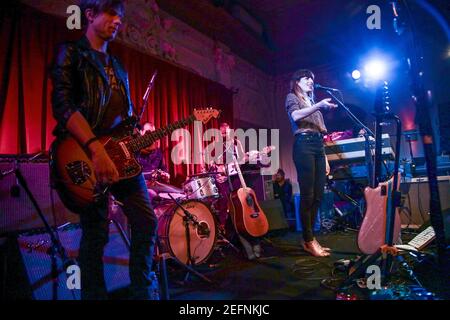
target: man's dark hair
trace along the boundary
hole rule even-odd
[[[278,169],[277,174],[279,174],[283,177],[285,177],[285,173],[283,169],[279,168],[281,169]]]
[[[123,15],[124,11],[125,11],[124,0],[80,0],[79,6],[82,14],[82,26],[88,26],[88,21],[85,13],[87,9],[91,9],[95,15],[104,12],[108,12],[113,10],[118,13]]]

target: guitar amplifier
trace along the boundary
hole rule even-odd
[[[17,166],[24,177],[31,192],[35,198],[43,214],[50,225],[61,225],[67,222],[78,223],[79,217],[65,208],[57,193],[50,185],[48,159],[31,161],[24,159],[19,159],[16,163],[15,158],[0,158],[0,170],[3,172],[13,169]],[[2,179],[0,185],[0,236],[1,234],[45,227],[32,203],[25,191],[19,184],[14,174],[13,172]]]
[[[273,193],[273,187],[271,181],[272,177],[267,175],[262,175],[259,169],[257,170],[250,170],[242,171],[244,179],[247,185],[247,187],[252,188],[255,192],[258,201],[269,200],[274,200]],[[239,176],[235,175],[230,177],[233,185],[233,191],[241,187]]]
[[[269,231],[280,230],[289,228],[289,226],[284,213],[282,203],[278,198],[273,200],[269,200],[261,201],[260,204],[261,207],[266,216],[269,223]]]
[[[401,210],[401,215],[402,225],[410,227],[418,227],[429,221],[429,208],[430,196],[428,183],[428,179],[426,177],[422,178],[414,178],[407,182],[402,182],[400,185],[400,191],[402,192],[404,201],[403,204],[404,210]],[[438,176],[438,185],[442,212],[450,210],[450,176]]]
[[[68,289],[67,284],[68,275],[59,256],[53,261],[56,266],[57,277],[55,282],[52,275],[52,258],[49,252],[51,241],[49,235],[42,229],[36,229],[31,231],[20,233],[10,247],[4,263],[6,267],[6,299],[62,300],[80,300],[80,289]],[[129,256],[128,240],[122,231],[119,224],[111,222],[109,228],[109,241],[105,248],[104,255],[104,273],[108,294],[116,294],[122,290],[126,290],[130,283],[128,268]],[[82,233],[80,225],[68,223],[58,228],[57,233],[69,259],[76,262]]]

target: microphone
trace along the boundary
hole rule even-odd
[[[197,228],[199,237],[202,239],[207,238],[210,236],[210,232],[211,232],[209,227],[207,223],[203,221],[199,223],[198,222]]]
[[[316,89],[331,91],[338,92],[339,90],[335,88],[327,87],[323,86],[319,84],[315,84],[314,87]]]

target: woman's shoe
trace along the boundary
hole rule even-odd
[[[304,242],[303,245],[303,249],[307,252],[316,257],[326,257],[330,255],[331,254],[324,250],[313,241],[308,241],[310,242]]]
[[[315,237],[313,241],[317,244],[316,245],[323,250],[328,251],[328,252],[331,251],[331,248],[326,247],[322,247],[316,239],[315,240]]]

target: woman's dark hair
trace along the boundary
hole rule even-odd
[[[305,69],[301,69],[297,71],[292,75],[290,83],[290,92],[293,92],[294,94],[294,90],[296,86],[296,82],[300,80],[301,78],[305,77],[309,77],[313,79],[314,81],[314,75],[311,70]]]
[[[277,172],[277,174],[279,174],[284,177],[285,177],[285,173],[283,169],[279,168]]]
[[[111,10],[115,10],[118,14],[119,13],[123,14],[125,10],[124,0],[80,0],[79,5],[82,17],[82,26],[88,26],[88,21],[85,13],[87,9],[91,9],[95,15],[103,12],[107,12]]]

